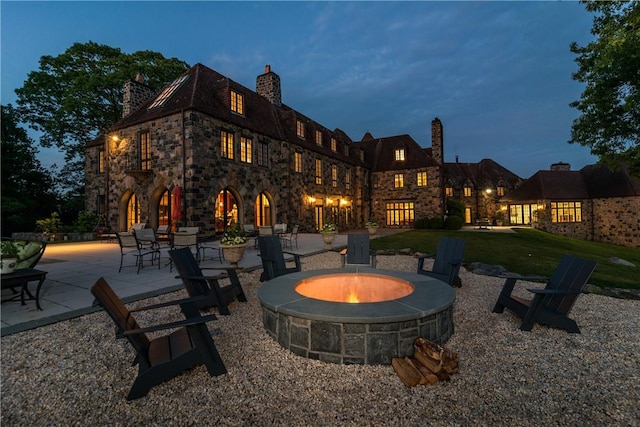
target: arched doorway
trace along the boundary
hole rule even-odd
[[[160,227],[168,227],[171,223],[172,200],[171,193],[166,187],[162,187],[155,190],[151,199],[150,221],[152,228],[156,229]]]
[[[238,223],[240,217],[239,209],[241,208],[237,198],[234,194],[231,189],[228,188],[221,191],[216,198],[215,207],[215,233],[223,233],[230,227]]]
[[[269,226],[273,224],[272,219],[271,199],[266,192],[261,192],[257,197],[255,201],[255,226]]]
[[[125,230],[130,230],[132,225],[140,222],[140,206],[137,198],[135,193],[131,193],[130,197],[128,199],[126,207],[125,216]]]

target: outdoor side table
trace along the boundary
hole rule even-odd
[[[37,309],[42,310],[39,303],[39,296],[40,290],[46,278],[47,272],[40,270],[28,268],[24,269],[20,269],[16,270],[12,273],[1,275],[1,285],[2,289],[9,288],[13,288],[19,286],[21,287],[20,295],[21,305],[26,305],[25,300],[25,292],[27,295],[28,299],[35,300]],[[28,282],[38,281],[35,297],[30,293],[28,287]],[[16,296],[6,300],[8,301],[17,298],[17,294]]]

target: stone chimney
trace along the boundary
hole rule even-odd
[[[443,127],[441,121],[436,117],[432,122],[431,126],[432,142],[432,156],[437,163],[441,165],[443,164],[444,157],[443,152]]]
[[[260,95],[266,98],[274,105],[280,108],[282,106],[280,77],[275,73],[271,71],[271,66],[266,64],[264,74],[258,76],[256,82],[256,92]]]
[[[137,73],[135,80],[129,80],[124,84],[123,93],[123,105],[122,118],[126,117],[140,108],[148,100],[155,95],[155,91],[150,87],[144,83],[145,81],[144,77],[141,73]]]
[[[551,165],[550,170],[553,171],[570,171],[571,169],[570,164],[562,162],[558,162]]]

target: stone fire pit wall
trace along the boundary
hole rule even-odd
[[[413,342],[418,335],[443,345],[453,334],[453,304],[456,294],[448,285],[423,275],[358,267],[349,269],[308,271],[282,276],[264,284],[259,292],[265,329],[281,346],[300,356],[338,364],[390,364],[392,358],[413,355]],[[387,275],[401,278],[413,284],[415,292],[404,297],[390,301],[357,304],[330,302],[305,297],[294,291],[295,286],[300,280],[318,275],[351,272]]]

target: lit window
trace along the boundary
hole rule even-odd
[[[464,192],[464,196],[467,197],[471,197],[472,193],[472,191],[471,187],[465,186],[463,190]]]
[[[332,187],[337,187],[337,167],[336,165],[332,165],[331,168],[331,173]]]
[[[221,131],[221,158],[234,159],[233,134],[225,131]]]
[[[147,109],[151,109],[162,106],[166,101],[176,90],[179,87],[188,79],[189,75],[184,75],[174,81],[162,91],[154,101]]]
[[[337,150],[337,142],[335,138],[331,138],[331,150],[334,152],[338,151]]]
[[[322,134],[320,131],[316,130],[315,133],[315,138],[316,144],[321,146],[322,144]]]
[[[504,187],[502,186],[498,186],[497,189],[497,195],[500,196],[504,196]]]
[[[98,157],[98,173],[101,174],[105,172],[105,150],[103,149],[101,150],[99,150]]]
[[[351,172],[349,169],[345,174],[345,188],[346,190],[350,190],[351,188]]]
[[[449,197],[453,197],[453,187],[445,187],[445,196]]]
[[[426,186],[427,184],[427,172],[418,172],[417,175],[417,186]]]
[[[316,159],[316,164],[315,179],[315,183],[318,184],[322,184],[322,162],[320,159]]]
[[[305,127],[303,122],[299,120],[297,120],[296,125],[296,135],[299,137],[304,139],[305,137]]]
[[[372,178],[372,182],[373,188],[379,188],[379,179],[378,175],[373,175]]]
[[[294,171],[297,173],[302,173],[302,153],[296,152],[294,154]]]
[[[268,145],[263,143],[257,143],[256,146],[256,162],[258,166],[268,167]]]
[[[246,163],[252,163],[252,139],[244,137],[240,137],[240,161]]]
[[[551,221],[560,223],[563,222],[581,222],[581,202],[551,202]]]
[[[240,114],[244,114],[243,95],[237,92],[232,90],[231,93],[231,110],[236,113]]]
[[[396,149],[395,152],[395,160],[398,161],[404,161],[405,159],[405,150],[403,149]]]
[[[151,151],[150,132],[144,132],[139,135],[139,142],[140,164],[140,170],[151,170]]]
[[[401,174],[394,174],[394,187],[396,188],[400,188],[404,187],[404,174],[400,173]]]
[[[386,225],[389,226],[397,225],[404,226],[413,224],[415,215],[415,211],[414,202],[394,202],[390,203],[386,203]]]

